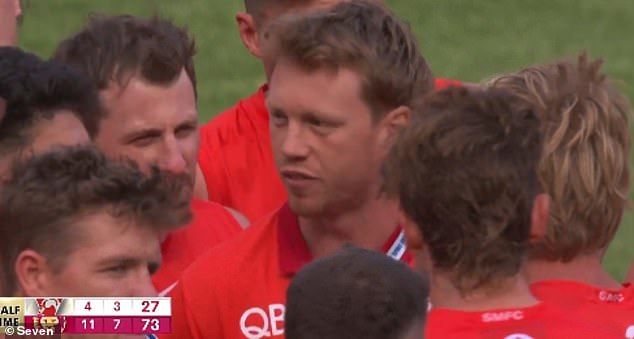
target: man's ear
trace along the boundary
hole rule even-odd
[[[46,258],[37,252],[32,250],[26,250],[21,252],[15,262],[15,270],[18,290],[25,296],[46,296],[49,292],[47,288],[50,284],[53,272],[49,266]]]
[[[238,25],[239,34],[242,41],[244,45],[249,51],[253,55],[258,58],[262,57],[260,38],[257,25],[254,17],[250,14],[245,12],[241,12],[236,15],[236,21]]]
[[[548,224],[550,207],[550,198],[546,193],[542,193],[537,195],[535,199],[533,204],[533,208],[531,214],[531,221],[530,240],[531,242],[540,240],[545,236],[548,228]]]
[[[389,147],[394,142],[395,138],[399,135],[400,131],[408,125],[411,117],[411,108],[404,106],[399,106],[399,107],[389,112],[382,120],[382,126],[380,134],[380,140],[383,144],[387,144]]]

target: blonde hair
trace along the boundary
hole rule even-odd
[[[566,60],[552,64],[533,66],[512,74],[499,77],[489,82],[490,87],[507,89],[538,106],[540,111],[544,144],[543,152],[539,166],[539,177],[544,189],[551,197],[549,225],[545,238],[533,245],[532,254],[535,258],[567,262],[579,255],[604,252],[617,231],[627,202],[630,185],[630,157],[631,139],[629,125],[631,106],[627,98],[614,87],[612,82],[601,70],[602,60],[591,61],[583,52],[576,60]]]

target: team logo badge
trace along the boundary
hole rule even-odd
[[[66,327],[66,317],[62,316],[58,316],[58,312],[64,301],[62,298],[38,298],[36,299],[38,310],[38,314],[34,317],[33,322],[34,328],[58,328],[57,333],[63,333]]]

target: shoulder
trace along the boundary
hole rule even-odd
[[[239,222],[231,213],[228,209],[218,203],[194,198],[192,201],[192,205],[193,218],[191,226],[194,228],[200,228],[202,227],[215,234],[221,240],[225,240],[236,235],[242,231],[242,228]]]
[[[210,152],[239,141],[249,140],[249,137],[255,135],[262,125],[268,125],[268,112],[266,111],[264,90],[260,89],[259,91],[246,98],[241,100],[234,106],[226,110],[201,127],[200,131],[201,145],[201,149]]]
[[[225,283],[230,283],[234,277],[244,271],[245,266],[259,265],[261,261],[265,261],[272,252],[277,252],[275,246],[277,242],[277,212],[253,223],[250,227],[231,239],[211,249],[204,254],[186,270],[181,279],[181,283],[185,286],[191,286],[195,290],[195,286],[199,286],[202,292],[208,291],[209,281],[215,281],[214,287]]]

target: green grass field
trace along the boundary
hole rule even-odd
[[[634,4],[633,0],[515,0],[481,1],[459,0],[387,0],[388,5],[410,22],[422,45],[423,51],[437,76],[477,82],[494,74],[515,70],[526,65],[554,60],[562,56],[571,56],[585,48],[592,56],[605,58],[608,73],[624,81],[623,88],[630,98],[634,98],[634,48],[629,33],[634,30]],[[79,29],[90,12],[149,15],[159,13],[187,26],[196,37],[199,50],[196,62],[199,86],[201,120],[206,121],[241,97],[249,95],[265,80],[260,64],[245,51],[238,37],[234,22],[234,14],[242,8],[242,0],[31,0],[27,5],[20,37],[22,47],[48,57],[61,39]],[[618,235],[607,255],[606,267],[620,279],[634,254],[634,214],[628,212]]]

